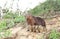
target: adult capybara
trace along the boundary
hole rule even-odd
[[[30,31],[36,31],[36,29],[38,29],[39,30],[39,25],[41,25],[43,28],[46,28],[46,23],[45,22],[44,19],[40,18],[40,17],[36,17],[31,15],[26,15],[27,23],[28,23],[28,25],[31,25],[31,26],[29,26],[29,29],[28,30],[30,30]],[[35,28],[38,27],[38,28]],[[37,26],[36,26],[37,25]],[[40,32],[40,31],[39,32]]]

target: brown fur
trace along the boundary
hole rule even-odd
[[[28,30],[35,31],[38,29],[38,30],[40,33],[39,29],[39,25],[40,25],[45,28],[46,28],[46,24],[44,20],[45,19],[39,18],[41,17],[37,17],[30,15],[26,15],[26,17],[28,25],[32,25],[28,27],[31,28]],[[36,27],[36,25],[37,25],[37,26]]]

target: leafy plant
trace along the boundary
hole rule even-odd
[[[10,28],[14,26],[15,24],[13,20],[6,20],[7,24],[7,28]]]
[[[9,37],[12,35],[11,32],[11,30],[6,30],[2,32],[0,32],[0,38],[4,38]]]
[[[0,38],[2,38],[7,37],[11,35],[11,31],[9,30],[4,30],[7,28],[7,24],[6,20],[2,20],[1,22],[0,20]]]
[[[6,29],[7,23],[6,25],[6,21],[2,20],[4,21],[0,21],[0,32],[2,32],[5,27]]]
[[[49,39],[60,39],[60,32],[55,31],[57,30],[52,30],[50,34],[49,35]]]
[[[14,18],[19,15],[16,14],[11,12],[7,12],[3,17],[4,18]]]
[[[17,23],[25,21],[25,17],[21,15],[22,16],[19,16],[15,17],[14,22]]]
[[[60,11],[60,0],[46,0],[45,2],[41,3],[34,8],[29,10],[28,12],[33,14],[34,15],[40,16],[41,15],[45,17],[45,15],[47,15],[48,12],[48,15],[50,17],[52,16],[52,14],[55,15],[59,13],[56,13],[56,12]],[[56,14],[55,14],[56,13]]]

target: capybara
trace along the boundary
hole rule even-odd
[[[42,29],[46,28],[46,24],[44,20],[45,19],[39,18],[41,17],[37,17],[30,15],[26,15],[26,17],[28,25],[30,25],[28,30],[32,31],[36,31],[37,28],[40,33],[39,29],[40,31],[39,26],[40,28],[39,24],[40,25],[44,28]]]

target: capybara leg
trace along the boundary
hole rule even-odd
[[[38,25],[38,29],[37,27],[38,30],[38,33],[40,33],[40,27]]]
[[[43,27],[41,26],[39,26],[40,30],[40,33],[44,32],[43,31]]]
[[[26,31],[31,31],[31,26],[28,26],[28,30]]]
[[[36,32],[36,29],[34,25],[33,28],[33,32]]]
[[[28,25],[28,30],[26,31],[30,31],[30,29]]]
[[[30,31],[33,32],[33,26],[30,26]]]
[[[46,27],[43,27],[44,32],[48,32],[47,31]]]
[[[38,26],[35,27],[36,29],[37,34],[39,31],[38,30]]]

